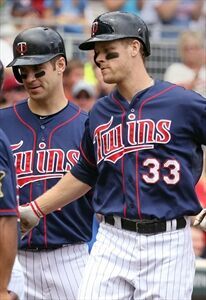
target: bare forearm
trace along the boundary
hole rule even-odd
[[[69,172],[53,187],[44,194],[36,199],[36,202],[40,208],[43,213],[46,214],[53,212],[53,211],[66,205],[79,198],[88,192],[91,188],[90,186],[82,182],[75,177]]]
[[[0,295],[4,293],[7,289],[11,274],[15,258],[17,251],[17,219],[16,217],[8,216],[4,217],[0,217]]]

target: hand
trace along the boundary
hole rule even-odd
[[[0,300],[12,300],[10,293],[6,290],[4,291],[0,291]]]
[[[20,300],[17,294],[13,292],[9,292],[10,298],[10,300]]]
[[[193,224],[195,226],[199,226],[202,230],[206,231],[206,208],[204,208],[195,218],[195,220]]]
[[[19,205],[20,220],[21,224],[20,226],[21,230],[21,234],[22,238],[27,234],[29,233],[31,229],[39,224],[40,218],[41,216],[38,215],[34,209],[33,205],[30,203],[28,203],[28,204],[20,206]]]

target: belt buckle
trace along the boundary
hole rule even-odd
[[[156,232],[153,229],[154,223],[149,222],[145,222],[139,221],[140,222],[136,222],[136,231],[137,233],[146,235],[150,234],[154,234]]]

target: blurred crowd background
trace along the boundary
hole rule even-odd
[[[57,30],[65,40],[68,63],[64,76],[64,87],[68,100],[72,101],[88,112],[97,99],[109,93],[114,87],[103,82],[100,71],[93,62],[93,53],[80,51],[78,47],[79,43],[89,37],[91,24],[95,17],[104,12],[117,10],[132,12],[140,16],[148,25],[150,32],[151,50],[152,54],[146,61],[147,68],[154,79],[166,80],[181,85],[186,88],[195,90],[206,98],[206,0],[0,0],[0,59],[5,67],[12,59],[12,43],[16,35],[25,28],[36,26],[49,26]],[[3,89],[0,96],[0,107],[11,106],[14,102],[24,99],[27,95],[22,85],[18,84],[14,78],[11,69],[5,69],[5,75]],[[192,229],[195,254],[201,261],[206,257],[206,236],[200,229]],[[197,193],[202,205],[206,207],[206,165],[199,182],[196,187]]]
[[[113,87],[104,84],[99,71],[93,63],[93,54],[78,49],[78,44],[90,35],[90,26],[95,17],[104,12],[117,10],[133,12],[140,16],[147,24],[149,28],[152,52],[146,63],[150,73],[155,79],[164,79],[182,85],[186,88],[191,88],[206,97],[206,71],[205,67],[206,61],[206,28],[206,0],[0,0],[0,57],[5,67],[12,59],[12,43],[16,35],[21,31],[29,27],[42,25],[49,26],[59,31],[65,40],[67,56],[69,62],[65,75],[64,81],[66,94],[70,100],[79,96],[75,88],[75,96],[73,92],[74,85],[82,79],[90,92],[79,95],[96,98],[108,93]],[[4,86],[0,101],[0,106],[7,106],[24,97],[24,88],[16,82],[10,69],[6,69]]]

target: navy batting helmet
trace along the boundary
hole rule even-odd
[[[36,27],[30,28],[25,30],[17,35],[13,43],[13,54],[14,58],[12,62],[6,66],[8,67],[12,67],[14,75],[17,80],[22,83],[21,76],[19,72],[18,67],[28,65],[36,65],[44,63],[49,61],[55,57],[61,55],[65,57],[65,61],[67,61],[66,57],[66,53],[63,39],[58,32],[50,28],[46,27]]]
[[[116,40],[126,38],[135,38],[143,44],[145,56],[150,56],[150,51],[149,32],[147,27],[143,20],[136,15],[131,13],[123,12],[115,11],[117,12],[110,12],[102,14],[95,19],[92,25],[91,33],[91,37],[84,42],[79,45],[80,50],[89,50],[94,49],[95,42],[108,41]]]

